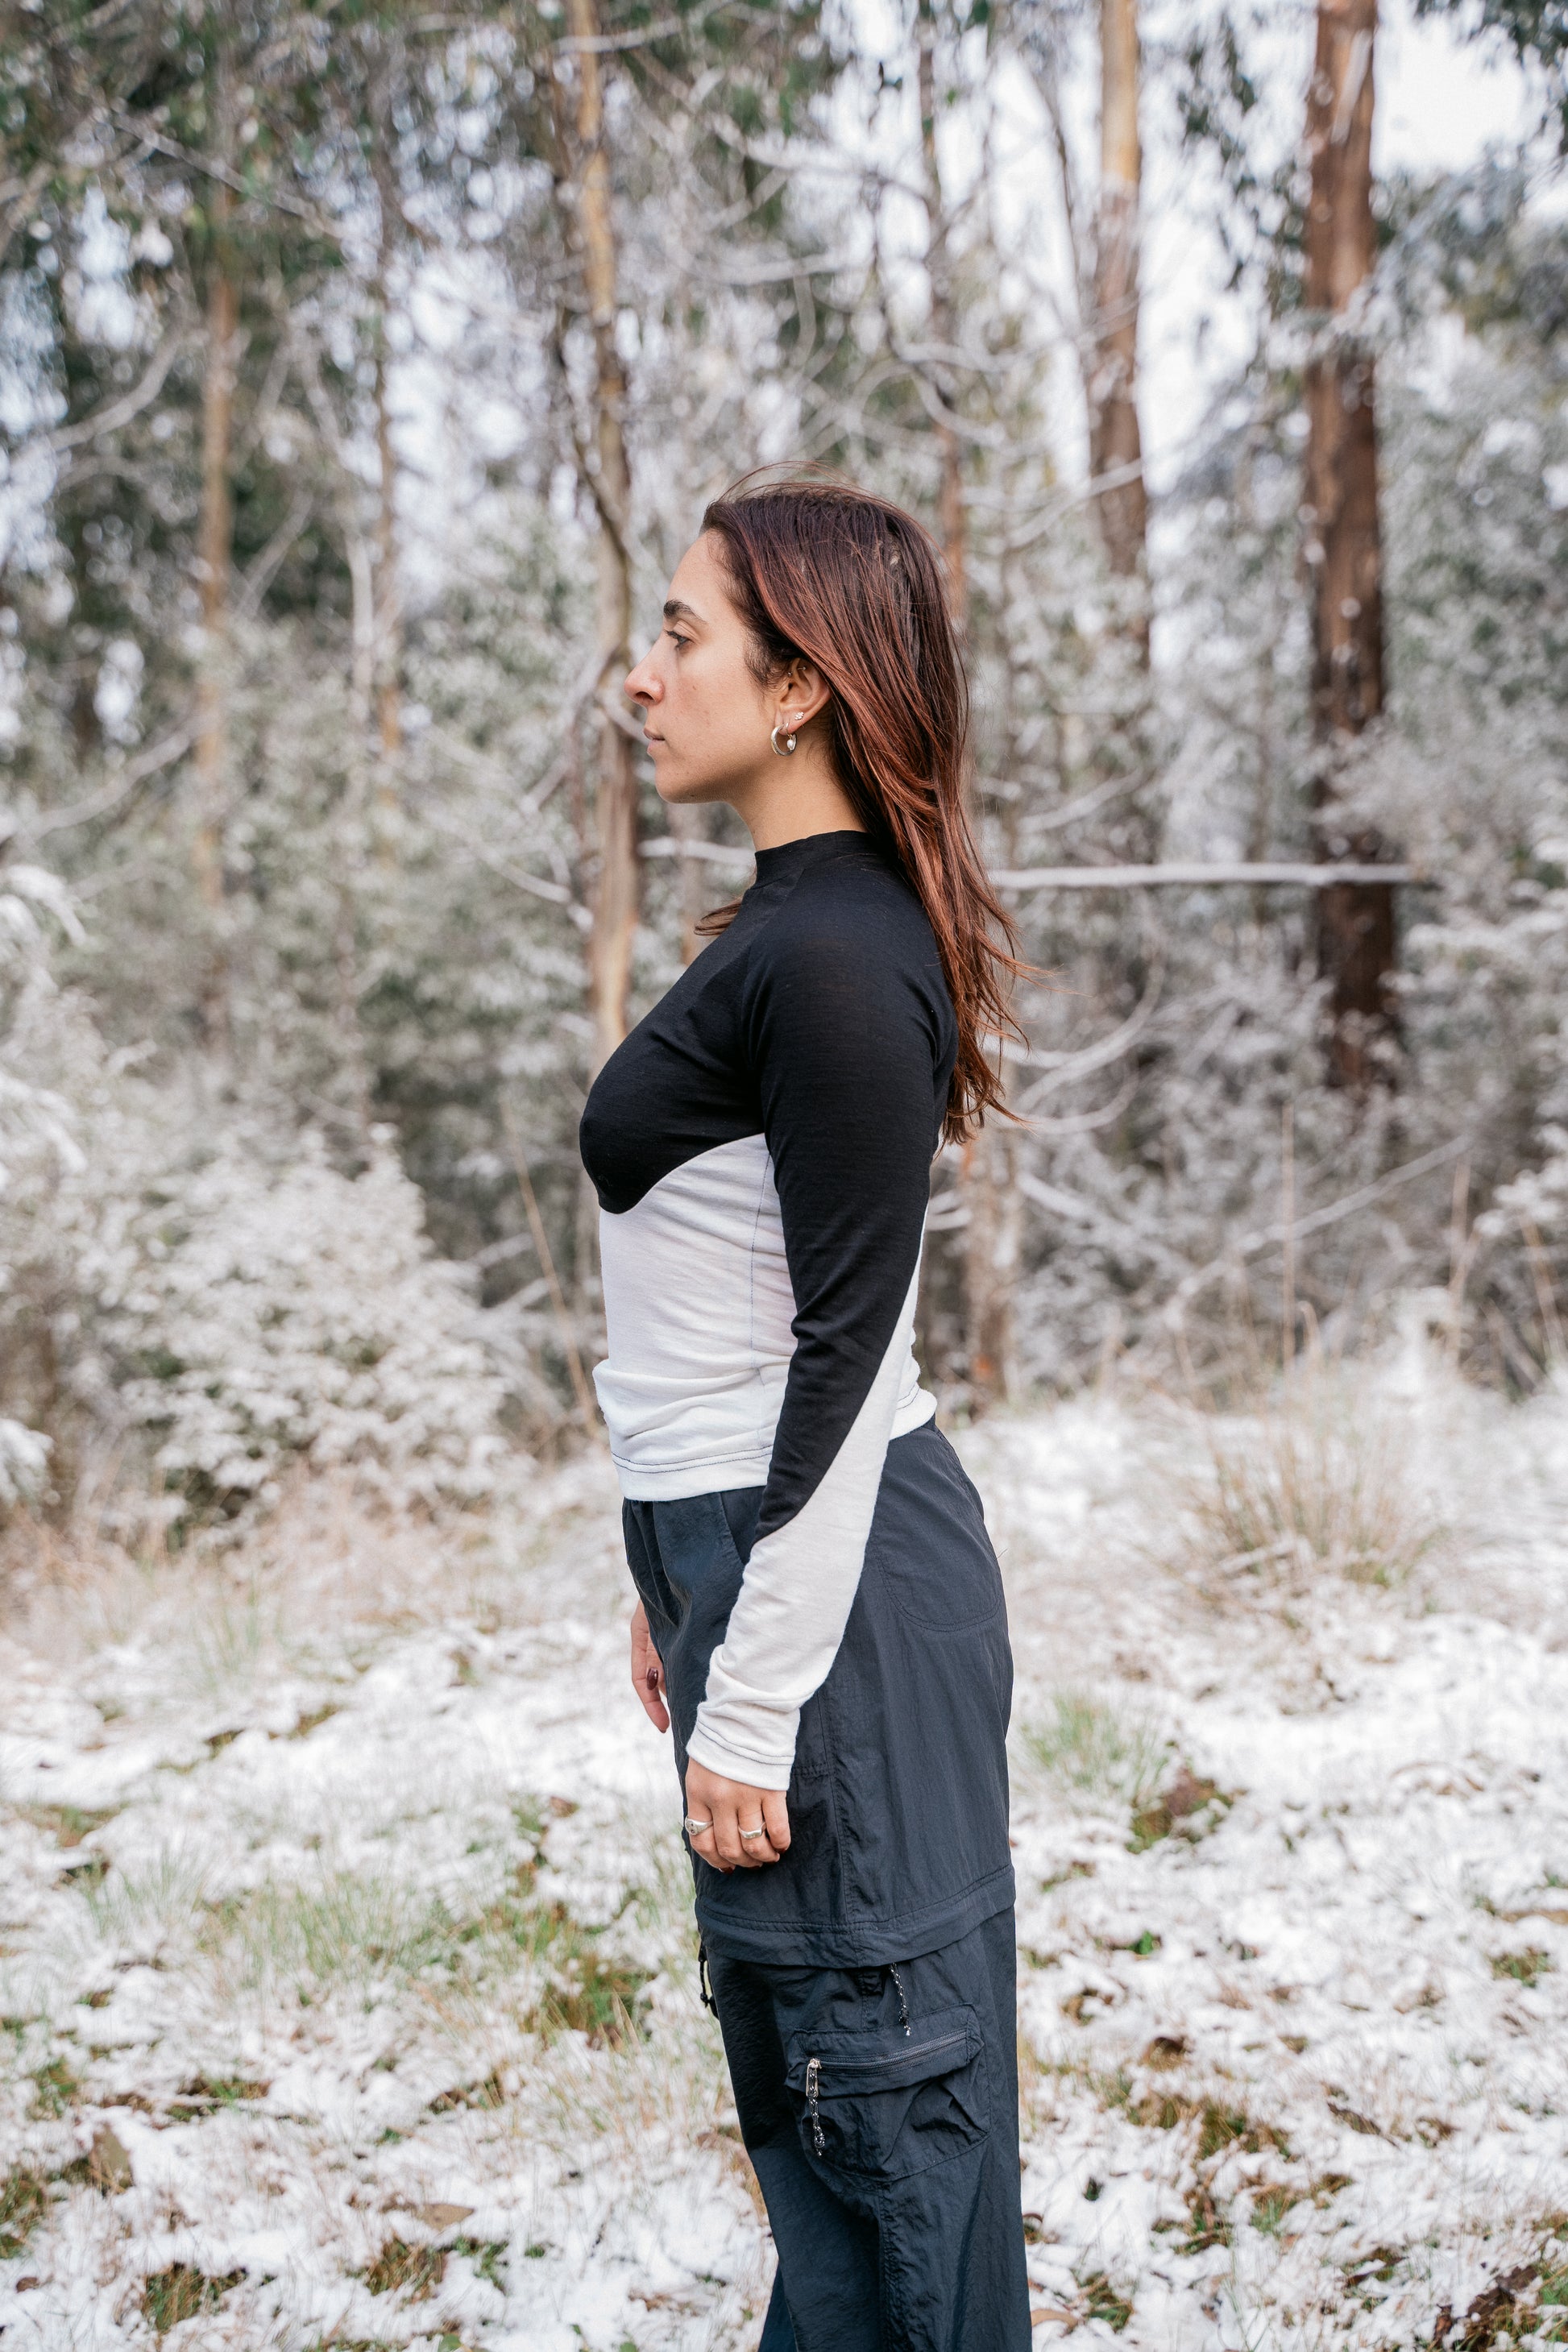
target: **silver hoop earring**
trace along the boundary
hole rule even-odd
[[[796,733],[793,731],[787,734],[784,744],[781,746],[779,740],[780,730],[784,722],[780,721],[771,731],[771,743],[774,753],[779,756],[788,756],[795,751],[797,740]]]

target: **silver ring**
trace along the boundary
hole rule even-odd
[[[739,1832],[742,1841],[753,1840],[766,1835],[765,1824],[752,1830]]]
[[[688,1816],[683,1822],[688,1834],[700,1834],[713,1828],[711,1821],[702,1821]]]

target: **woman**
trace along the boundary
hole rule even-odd
[[[761,2352],[1021,2352],[1030,2340],[1019,2191],[1014,1927],[1005,1742],[1013,1677],[1001,1584],[977,1496],[933,1419],[911,1352],[916,1285],[933,1152],[998,1103],[983,1042],[1005,1024],[1005,921],[985,885],[963,812],[967,697],[934,546],[907,514],[852,488],[816,480],[738,488],[711,506],[671,583],[660,639],[627,677],[665,801],[730,803],[752,834],[757,877],[707,949],[604,1066],[587,1100],[580,1141],[600,1202],[608,1356],[595,1378],[623,1489],[626,1552],[640,1599],[631,1624],[633,1684],[661,1732],[673,1717],[705,1967],[779,2260]]]

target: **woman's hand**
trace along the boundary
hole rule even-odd
[[[721,1872],[764,1865],[778,1861],[790,1845],[790,1833],[786,1799],[784,1791],[760,1789],[716,1774],[689,1758],[684,1780],[688,1832],[693,1851]],[[700,1831],[691,1828],[694,1821],[709,1825]]]
[[[639,1599],[630,1622],[631,1679],[641,1705],[657,1729],[662,1733],[668,1729],[669,1717],[664,1698],[664,1670],[651,1636],[644,1606]]]

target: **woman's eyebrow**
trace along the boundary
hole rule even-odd
[[[663,608],[663,616],[666,623],[682,619],[702,624],[703,616],[693,607],[679,599],[666,600]]]

